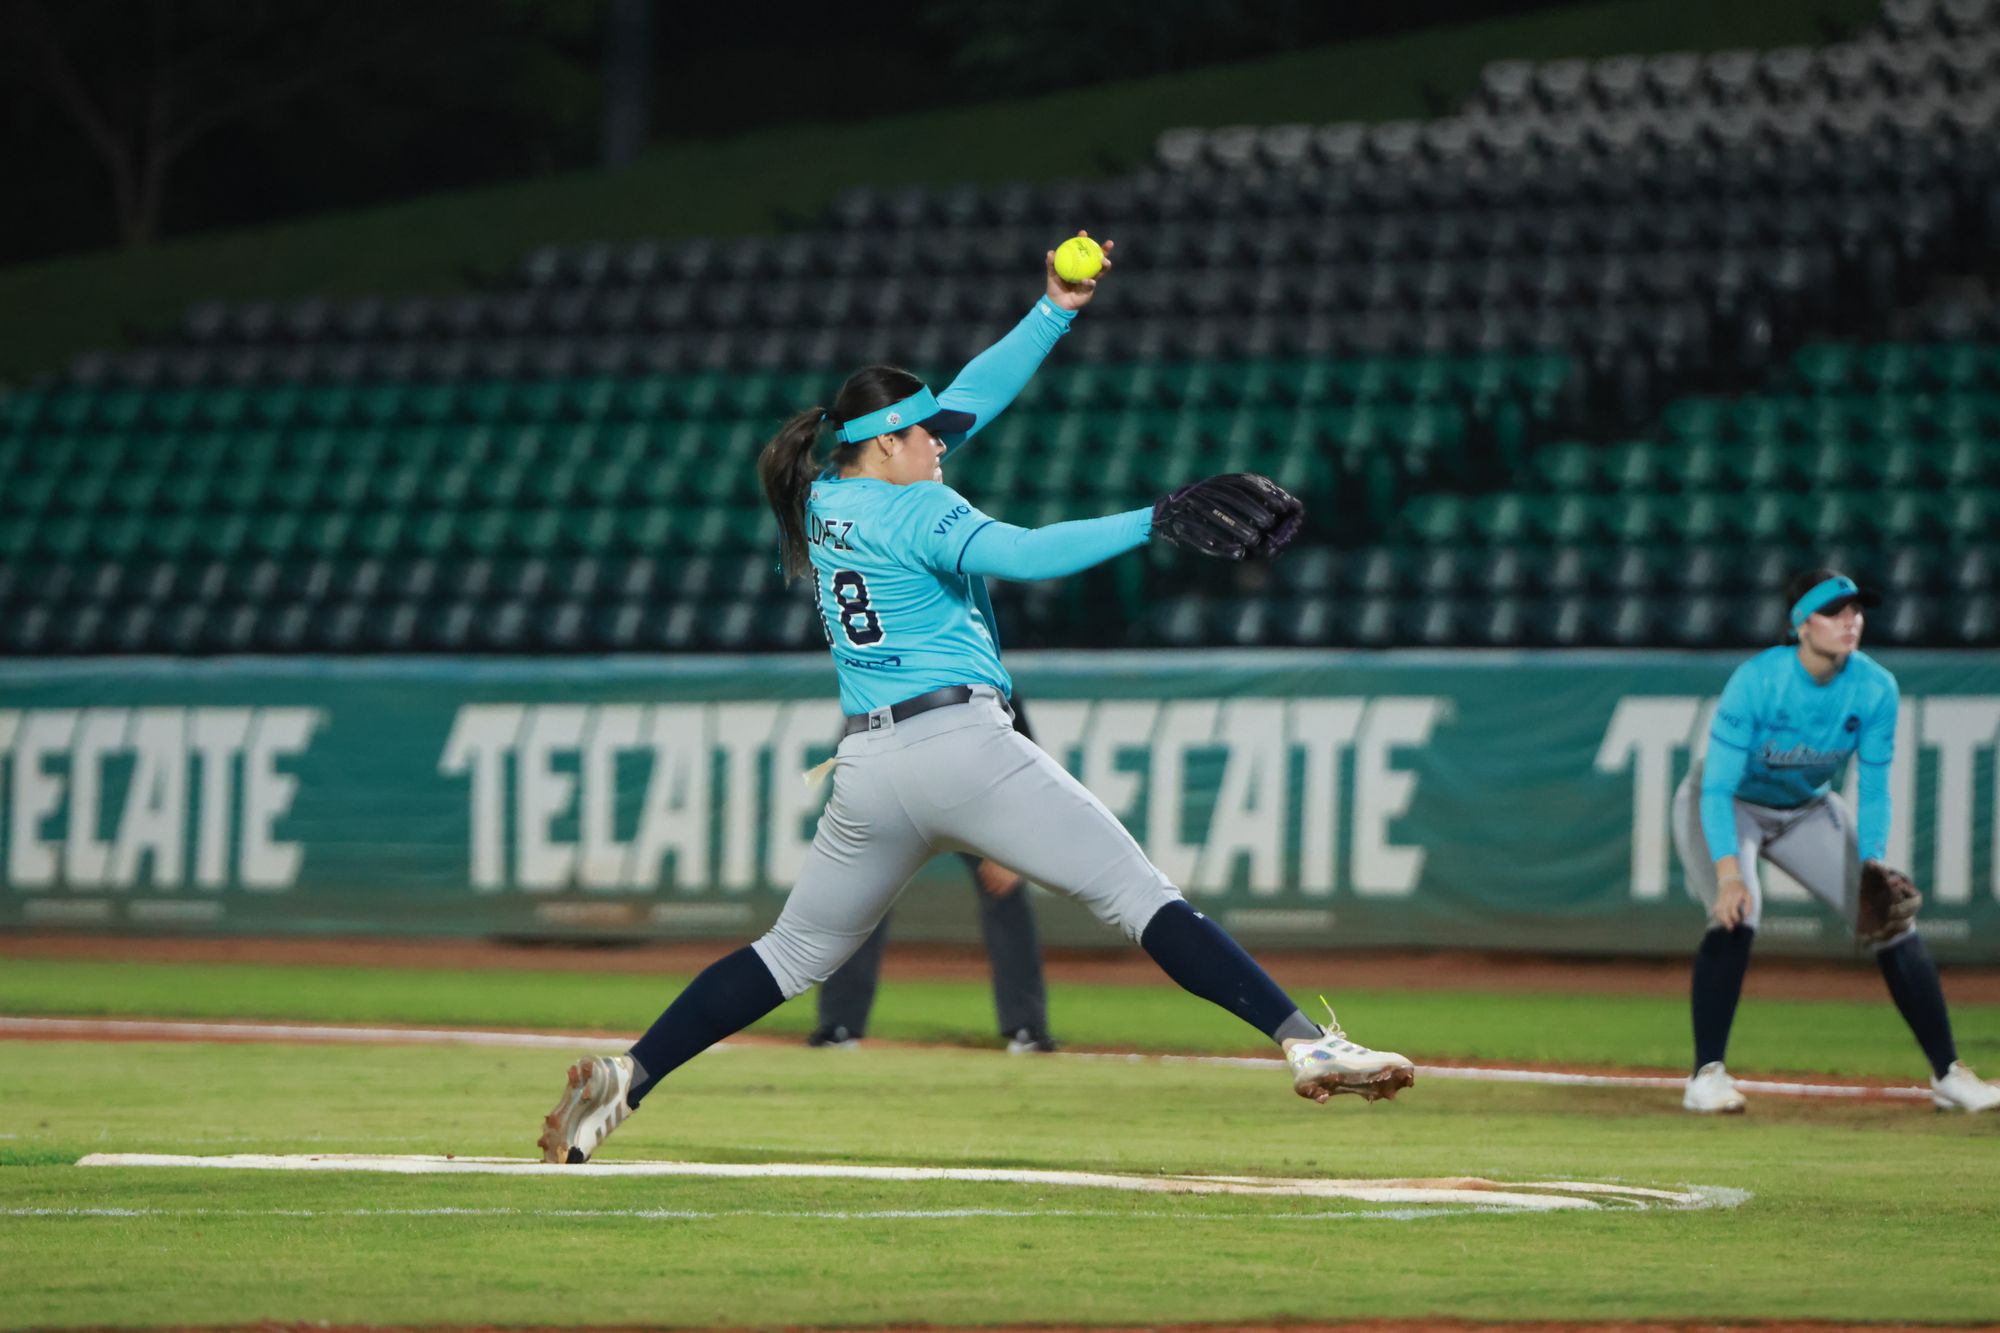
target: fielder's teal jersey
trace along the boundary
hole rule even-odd
[[[1729,679],[1714,713],[1702,785],[1701,822],[1713,857],[1737,854],[1732,797],[1765,807],[1797,808],[1827,793],[1855,756],[1862,766],[1857,835],[1863,860],[1882,856],[1890,817],[1887,776],[1894,749],[1900,691],[1892,674],[1862,651],[1853,652],[1834,678],[1823,684],[1806,671],[1793,645],[1771,648],[1739,666]]]
[[[812,485],[807,505],[807,537],[817,600],[836,665],[843,713],[861,714],[949,685],[989,684],[1011,696],[1013,682],[1003,666],[980,579],[963,570],[964,549],[977,532],[993,522],[947,485],[932,480],[902,486],[876,479],[823,477]]]

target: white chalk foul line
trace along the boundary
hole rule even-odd
[[[0,1015],[0,1039],[11,1034],[46,1038],[259,1041],[297,1043],[455,1045],[551,1049],[567,1051],[599,1049],[619,1041],[596,1034],[527,1033],[486,1030],[21,1017]],[[1576,1073],[1553,1071],[1455,1066],[1418,1065],[1418,1072],[1427,1079],[1514,1083],[1545,1086],[1613,1087],[1680,1090],[1685,1081],[1678,1077]],[[1929,1099],[1929,1088],[1737,1079],[1737,1087],[1747,1092],[1801,1097]],[[1058,1052],[1055,1058],[1080,1060],[1151,1061],[1281,1070],[1285,1062],[1275,1058]],[[712,1050],[748,1049],[745,1045],[723,1042]]]
[[[980,1208],[844,1210],[546,1209],[487,1208],[337,1209],[186,1209],[87,1207],[52,1208],[0,1208],[0,1217],[40,1219],[277,1217],[315,1219],[455,1217],[578,1220],[698,1221],[737,1218],[850,1221],[867,1220],[950,1221],[984,1219],[1099,1218],[1190,1221],[1188,1212],[1163,1210],[1017,1209]],[[1519,1209],[1481,1206],[1257,1213],[1256,1221],[1412,1221],[1434,1218],[1517,1214]],[[1240,1221],[1243,1214],[1211,1214],[1216,1222]],[[1728,1202],[1707,1206],[1735,1206]]]
[[[1671,1190],[1589,1182],[1498,1182],[1477,1178],[1371,1180],[1200,1175],[1147,1175],[1018,1168],[899,1167],[827,1163],[600,1162],[576,1167],[518,1158],[351,1154],[242,1154],[210,1156],[103,1152],[80,1158],[80,1167],[149,1167],[298,1172],[358,1172],[409,1175],[550,1175],[576,1179],[627,1177],[694,1177],[720,1179],[835,1179],[889,1182],[944,1182],[1020,1184],[1187,1196],[1238,1196],[1337,1199],[1378,1204],[1473,1206],[1483,1210],[1545,1212],[1571,1210],[1734,1207],[1748,1197],[1740,1192],[1693,1187]]]

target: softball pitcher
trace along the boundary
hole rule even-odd
[[[1000,860],[1032,880],[1076,898],[1147,951],[1176,983],[1258,1027],[1284,1049],[1297,1093],[1319,1102],[1346,1091],[1372,1100],[1392,1096],[1415,1078],[1407,1058],[1362,1047],[1310,1021],[1232,938],[1186,902],[1108,809],[1053,759],[1012,729],[1006,702],[1013,683],[1001,663],[983,578],[1044,579],[1075,573],[1159,538],[1224,558],[1272,557],[1296,534],[1303,513],[1296,499],[1263,478],[1238,473],[1189,484],[1145,509],[1029,530],[989,518],[943,482],[942,460],[1009,405],[1094,292],[1098,281],[1064,282],[1045,255],[1045,293],[1019,325],[969,364],[941,396],[902,369],[870,365],[849,377],[828,409],[810,408],[789,420],[758,458],[761,480],[780,527],[787,575],[811,577],[833,655],[846,727],[834,761],[833,788],[799,877],[771,931],[702,971],[626,1054],[578,1060],[538,1142],[548,1163],[582,1163],[674,1068],[829,976],[869,935],[918,866],[939,851],[965,851]],[[822,429],[831,426],[836,444],[829,463],[814,453]]]
[[[1722,1062],[1761,912],[1759,858],[1780,867],[1836,912],[1871,950],[1897,1006],[1932,1065],[1931,1091],[1937,1109],[1989,1110],[2000,1104],[2000,1090],[1981,1081],[1958,1059],[1936,967],[1914,923],[1920,896],[1907,877],[1882,865],[1891,815],[1888,781],[1900,696],[1894,676],[1859,649],[1864,607],[1880,600],[1833,570],[1818,569],[1794,577],[1788,592],[1793,643],[1767,649],[1734,671],[1714,711],[1706,759],[1695,764],[1676,792],[1673,820],[1675,843],[1687,882],[1709,908],[1709,926],[1697,950],[1691,986],[1695,1073],[1686,1083],[1683,1106],[1698,1113],[1740,1113],[1746,1104]],[[1859,819],[1833,788],[1852,756],[1860,763]]]

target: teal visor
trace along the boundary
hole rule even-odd
[[[921,387],[917,393],[869,414],[844,422],[835,430],[835,438],[844,443],[855,443],[922,424],[939,436],[960,434],[971,429],[977,418],[966,411],[941,409],[928,387]]]
[[[1832,608],[1835,603],[1853,600],[1864,606],[1879,604],[1879,599],[1875,594],[1862,592],[1851,578],[1841,575],[1837,575],[1821,582],[1810,589],[1792,606],[1789,623],[1795,628],[1799,627],[1812,615]]]

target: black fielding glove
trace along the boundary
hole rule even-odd
[[[1152,535],[1203,554],[1230,560],[1275,557],[1297,534],[1303,522],[1303,503],[1268,478],[1257,474],[1237,473],[1214,476],[1182,487],[1154,503]]]

